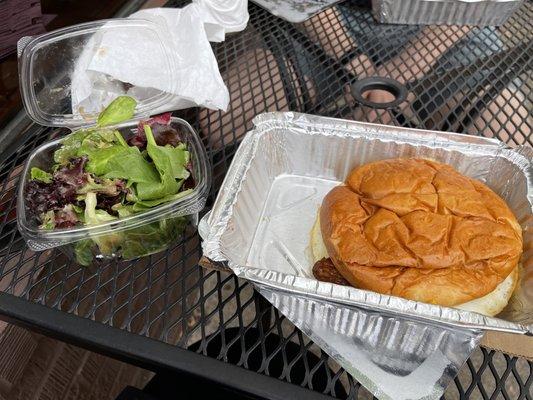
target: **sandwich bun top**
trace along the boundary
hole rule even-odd
[[[340,274],[353,286],[424,302],[446,306],[456,306],[484,296],[492,292],[516,269],[522,250],[521,228],[505,202],[483,183],[462,175],[448,165],[421,159],[389,159],[364,165],[352,170],[345,184],[334,188],[324,198],[320,213],[321,235],[327,252]]]
[[[519,270],[520,266],[517,266],[504,281],[499,284],[493,291],[484,296],[462,304],[455,305],[454,307],[468,311],[476,312],[488,316],[494,316],[500,313],[506,306],[519,280]],[[333,283],[344,285],[349,284],[336,269],[332,270],[331,269],[323,270],[323,264],[318,263],[329,259],[329,255],[323,241],[321,232],[319,215],[317,212],[317,217],[311,231],[310,248],[313,265],[314,263],[313,272],[318,279]],[[321,269],[318,272],[317,268]]]

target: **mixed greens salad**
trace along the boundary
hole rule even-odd
[[[53,155],[54,164],[48,172],[34,166],[30,172],[31,176],[25,190],[26,205],[38,221],[41,229],[50,230],[85,225],[93,225],[121,219],[177,199],[188,194],[194,186],[191,170],[190,156],[181,133],[170,125],[170,112],[139,123],[136,131],[126,140],[118,130],[107,127],[133,118],[136,101],[127,95],[115,99],[98,117],[97,126],[78,131],[66,137]],[[173,236],[182,231],[185,225],[185,219],[181,217],[157,221],[133,230],[96,237],[78,242],[74,251],[78,262],[84,265],[91,263],[96,244],[98,254],[111,255],[120,250],[123,258],[130,259],[155,252]]]

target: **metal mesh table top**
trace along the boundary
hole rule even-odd
[[[209,201],[211,205],[240,140],[256,114],[267,111],[288,110],[418,128],[453,131],[499,138],[512,146],[532,144],[531,130],[533,125],[531,114],[532,88],[533,6],[528,2],[503,26],[498,28],[380,25],[374,22],[369,9],[351,2],[336,5],[301,24],[290,24],[250,3],[250,21],[245,31],[228,36],[225,42],[212,45],[230,94],[230,106],[226,113],[195,108],[177,114],[189,120],[201,134],[212,164],[214,182]],[[105,262],[82,268],[56,250],[35,253],[29,250],[17,232],[15,211],[17,187],[22,166],[31,151],[41,144],[65,132],[33,125],[16,146],[4,150],[0,159],[0,291],[57,310],[180,347],[339,398],[364,399],[373,397],[295,327],[253,291],[251,285],[223,272],[205,270],[196,265],[201,254],[199,236],[193,231],[165,252],[131,262]],[[472,356],[445,394],[445,399],[532,399],[533,362],[480,347]],[[355,99],[354,84],[372,76],[392,78],[405,88],[405,98],[398,105],[384,109],[362,104]],[[387,92],[372,90],[361,93],[366,104],[389,102],[393,99]]]

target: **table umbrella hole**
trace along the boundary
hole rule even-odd
[[[374,76],[359,80],[352,85],[351,88],[352,94],[355,100],[362,105],[378,109],[385,109],[394,108],[405,100],[407,96],[407,89],[402,84],[395,80],[383,77]]]

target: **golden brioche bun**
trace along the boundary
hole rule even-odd
[[[419,301],[447,306],[456,306],[484,296],[492,292],[516,269],[522,250],[521,228],[504,201],[484,184],[462,175],[448,165],[421,159],[392,159],[369,163],[353,170],[344,185],[333,188],[323,200],[320,215],[321,234],[327,253],[342,276],[354,286]]]
[[[501,284],[499,284],[493,291],[482,297],[453,307],[468,311],[476,312],[488,316],[494,316],[500,313],[506,307],[518,281],[519,271],[518,265]],[[321,232],[319,214],[318,214],[311,231],[310,248],[313,264],[325,258],[329,258],[325,245],[323,241]]]

